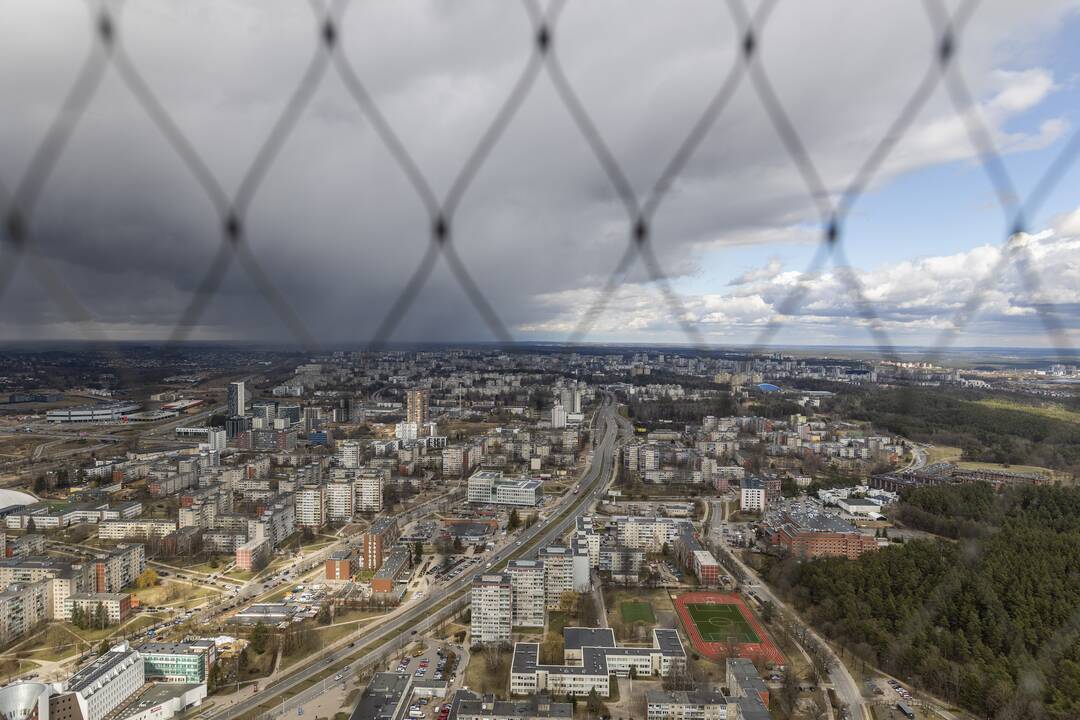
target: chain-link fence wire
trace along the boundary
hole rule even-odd
[[[818,214],[820,237],[817,253],[751,345],[756,352],[766,347],[792,318],[806,296],[810,283],[830,262],[883,358],[894,358],[893,344],[845,254],[845,221],[939,84],[944,84],[991,183],[1006,220],[1006,242],[997,265],[947,325],[930,353],[937,359],[974,318],[985,298],[1011,266],[1032,298],[1038,295],[1042,283],[1023,237],[1030,219],[1080,154],[1080,132],[1064,146],[1026,199],[1021,199],[956,62],[964,30],[980,3],[966,0],[951,12],[942,0],[924,0],[923,5],[935,46],[920,83],[851,179],[839,192],[832,191],[807,151],[797,127],[774,88],[763,60],[769,49],[767,27],[779,2],[762,0],[751,14],[741,0],[725,2],[740,43],[719,87],[646,194],[640,198],[565,73],[558,52],[558,24],[566,3],[555,0],[544,9],[537,0],[520,1],[531,30],[528,61],[443,196],[437,193],[367,89],[361,74],[341,49],[340,34],[349,0],[309,0],[317,44],[304,72],[231,195],[143,77],[123,44],[122,1],[88,0],[94,39],[66,98],[13,191],[0,186],[5,221],[5,258],[0,273],[0,299],[24,264],[87,340],[107,341],[103,328],[34,248],[34,217],[42,191],[109,69],[113,69],[211,203],[221,232],[218,249],[170,334],[170,346],[189,339],[232,264],[237,262],[294,340],[307,350],[317,348],[315,337],[251,251],[247,220],[249,207],[326,74],[334,72],[414,190],[427,215],[429,231],[425,252],[368,342],[371,348],[384,348],[424,287],[440,256],[493,336],[503,344],[515,338],[462,260],[454,244],[455,212],[540,77],[545,72],[625,212],[627,243],[615,269],[566,341],[579,344],[606,309],[636,262],[641,262],[691,346],[706,348],[705,337],[666,276],[652,244],[651,223],[673,184],[747,77]],[[1032,302],[1051,345],[1061,353],[1071,349],[1062,321],[1048,303]]]
[[[625,216],[626,246],[608,279],[566,340],[571,345],[584,340],[638,262],[661,293],[669,313],[693,347],[708,348],[704,335],[667,277],[653,244],[652,221],[695,152],[744,84],[751,88],[799,176],[817,216],[820,239],[812,259],[752,344],[751,352],[762,352],[795,316],[813,281],[830,263],[883,359],[897,357],[884,324],[846,258],[847,219],[936,90],[942,85],[959,117],[1004,217],[1003,248],[996,265],[957,312],[930,350],[931,360],[939,359],[978,313],[985,300],[1009,270],[1016,273],[1030,298],[1038,298],[1042,283],[1024,238],[1030,221],[1073,166],[1080,151],[1080,132],[1076,132],[1063,146],[1025,198],[1018,191],[958,64],[965,30],[978,9],[978,0],[964,0],[951,10],[943,0],[924,0],[922,5],[934,46],[918,84],[851,178],[835,192],[812,160],[798,127],[772,82],[764,60],[770,51],[768,26],[780,3],[764,0],[751,9],[740,0],[725,1],[738,41],[729,66],[718,73],[720,85],[666,163],[658,165],[657,180],[644,195],[639,195],[565,72],[559,53],[559,25],[566,3],[556,0],[545,6],[536,0],[520,0],[530,33],[521,39],[530,49],[525,64],[443,195],[439,195],[365,85],[363,69],[356,67],[342,50],[341,35],[348,0],[310,0],[311,31],[319,40],[301,76],[232,193],[227,190],[149,84],[124,46],[123,2],[88,0],[93,41],[60,107],[22,174],[10,188],[0,184],[0,209],[4,216],[3,249],[0,261],[0,303],[18,273],[29,272],[85,338],[108,348],[108,337],[94,317],[35,248],[35,221],[43,191],[107,73],[113,70],[211,204],[220,233],[218,248],[170,335],[170,348],[190,339],[232,265],[237,263],[293,339],[307,350],[318,349],[315,337],[251,251],[248,211],[324,77],[334,72],[414,191],[427,217],[428,237],[416,267],[386,310],[368,343],[373,350],[385,347],[424,287],[441,257],[492,335],[501,343],[513,342],[513,334],[470,273],[455,246],[455,213],[542,75],[546,75],[608,183]],[[1052,305],[1032,301],[1050,345],[1061,354],[1073,354],[1067,332]],[[926,610],[905,635],[915,638],[956,588],[944,587],[927,600]],[[1075,628],[1075,621],[1061,628],[1043,652],[1056,657]],[[973,563],[978,548],[967,556]]]

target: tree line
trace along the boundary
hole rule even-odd
[[[832,408],[850,419],[869,421],[876,427],[907,438],[961,448],[965,460],[1031,465],[1074,471],[1080,469],[1080,424],[1015,408],[989,406],[941,389],[891,388],[850,391],[834,400]]]
[[[921,539],[863,555],[856,560],[822,559],[800,563],[791,558],[778,561],[769,568],[769,577],[813,623],[857,657],[988,718],[1065,720],[1080,717],[1080,489],[1057,487],[1015,487],[998,496],[986,487],[957,485],[922,489],[905,494],[905,504],[928,517],[981,529],[980,537],[959,542]]]

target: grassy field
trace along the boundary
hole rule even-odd
[[[651,606],[648,602],[634,601],[624,601],[620,603],[620,611],[623,621],[629,623],[641,621],[650,624],[655,624],[656,619]]]
[[[932,446],[927,449],[927,463],[931,464],[943,462],[953,462],[961,469],[974,470],[998,470],[1025,473],[1041,473],[1053,479],[1063,479],[1052,469],[1036,466],[1001,464],[960,460],[963,451],[959,448],[948,446]],[[995,407],[1023,410],[1038,410],[1042,409],[996,400],[984,400],[979,403]],[[1080,417],[1080,413],[1069,414]],[[1070,413],[1062,409],[1061,412]]]
[[[216,554],[207,559],[202,562],[191,564],[185,564],[181,558],[177,558],[174,562],[175,566],[184,568],[190,572],[199,573],[208,575],[221,572],[226,565],[233,560],[233,556],[228,554]],[[211,558],[215,559],[217,563],[211,564]]]
[[[302,649],[282,657],[281,667],[286,668],[308,657],[315,652],[339,640],[349,634],[354,632],[361,626],[383,613],[375,611],[354,610],[338,614],[330,625],[323,626],[311,621],[305,621],[301,631],[307,631],[315,634],[317,638],[317,646],[310,650]]]
[[[492,649],[472,654],[468,665],[465,670],[464,683],[471,691],[479,693],[496,693],[504,696],[509,686],[509,676],[512,651],[508,650],[497,650]],[[489,660],[487,653],[498,652],[498,657],[493,668]]]
[[[35,669],[39,664],[29,660],[18,658],[0,658],[0,675],[10,680],[12,676]]]
[[[1061,421],[1068,422],[1080,425],[1080,412],[1069,410],[1059,405],[1052,404],[1040,405],[1033,405],[1000,398],[990,398],[977,401],[981,405],[997,409],[1019,411]]]
[[[185,583],[165,581],[151,588],[141,589],[133,591],[133,595],[137,597],[142,606],[159,606],[164,605],[174,608],[187,607],[192,603],[196,604],[204,599],[219,594],[216,590],[206,587],[199,587]]]
[[[955,464],[962,469],[973,470],[989,470],[1008,471],[1020,473],[1041,473],[1053,479],[1059,476],[1054,470],[1048,468],[1036,466],[1003,464],[979,462],[960,461]]]
[[[687,608],[704,642],[724,642],[731,638],[740,643],[758,643],[760,639],[743,616],[737,606],[721,604],[688,604]]]
[[[30,639],[28,643],[20,647],[20,650],[29,650],[28,658],[37,660],[54,661],[69,657],[77,653],[77,643],[82,640],[70,631],[64,623],[49,623],[42,632]],[[83,642],[82,651],[88,650],[88,645]]]
[[[666,590],[642,588],[616,588],[606,587],[604,591],[604,603],[606,608],[608,624],[614,631],[618,642],[631,644],[651,642],[651,629],[656,626],[675,626],[678,622],[674,607]],[[644,610],[646,607],[652,619],[647,619],[641,615],[634,615],[635,610]],[[626,615],[629,608],[635,608],[630,615]],[[639,604],[642,608],[636,608]]]
[[[959,460],[963,451],[959,448],[948,446],[939,446],[935,445],[927,449],[927,464],[933,464],[941,462],[954,461]]]

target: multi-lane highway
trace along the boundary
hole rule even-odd
[[[562,505],[554,507],[547,522],[538,522],[520,534],[517,542],[494,552],[488,561],[444,587],[440,593],[404,607],[376,628],[365,631],[362,640],[364,647],[376,646],[361,657],[355,657],[356,649],[342,641],[291,674],[275,682],[249,698],[224,708],[209,716],[210,720],[229,720],[246,714],[277,696],[299,686],[323,671],[351,663],[350,672],[370,665],[384,658],[387,651],[399,647],[395,643],[435,627],[460,609],[460,601],[466,600],[469,586],[476,575],[504,567],[509,560],[536,556],[540,547],[556,541],[574,526],[577,517],[603,493],[611,477],[613,458],[618,432],[614,401],[608,396],[597,411],[594,421],[595,430],[601,436],[594,446],[593,456],[582,477],[579,495],[564,496]],[[295,702],[281,704],[281,709],[286,710],[294,706]]]

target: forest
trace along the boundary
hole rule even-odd
[[[962,448],[964,460],[1029,465],[1076,471],[1080,469],[1080,424],[1014,408],[988,406],[977,402],[977,397],[962,397],[939,389],[891,388],[848,392],[835,399],[832,409],[848,419],[869,421],[877,428],[918,441]]]
[[[646,425],[668,421],[675,424],[700,423],[702,417],[709,415],[721,417],[736,414],[737,407],[729,395],[725,394],[706,400],[629,400],[628,413],[630,419]]]
[[[817,627],[858,657],[981,716],[1003,720],[1025,718],[1059,720],[1080,718],[1080,489],[1059,487],[1017,487],[998,495],[982,484],[924,488],[906,494],[905,505],[942,521],[962,521],[984,529],[978,539],[909,541],[863,555],[858,560],[824,559],[799,564],[791,559],[773,563],[769,577]]]

